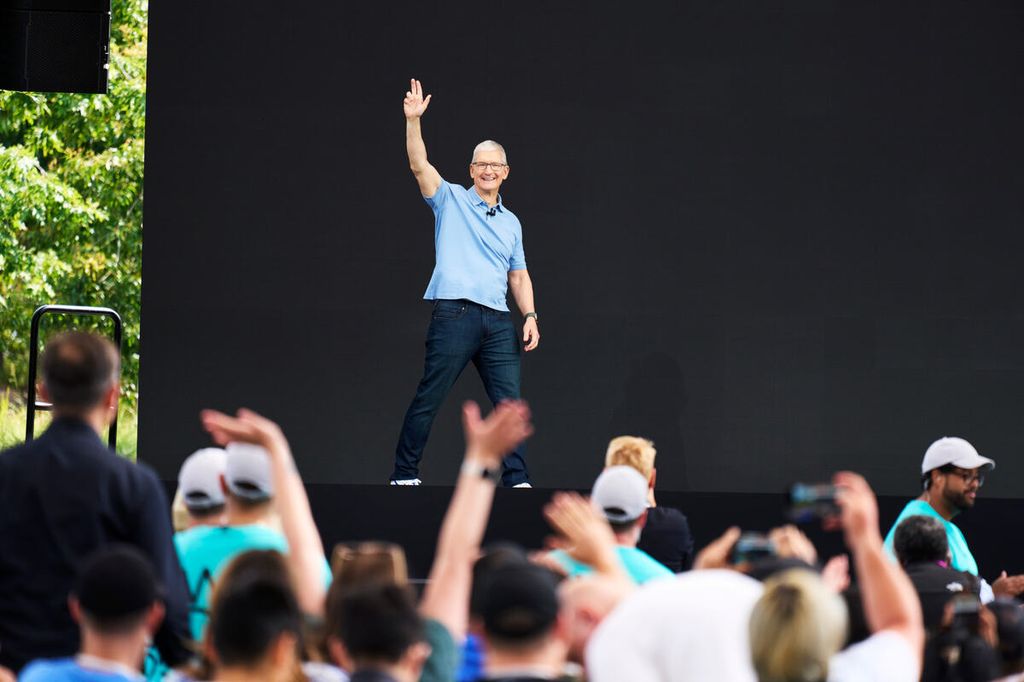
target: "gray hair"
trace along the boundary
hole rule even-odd
[[[508,163],[507,156],[504,147],[496,141],[490,140],[485,140],[477,145],[474,149],[472,159],[472,161],[475,161],[478,153],[486,151],[499,151],[502,155],[503,163]]]

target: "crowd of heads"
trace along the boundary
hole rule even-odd
[[[838,472],[815,507],[816,519],[843,534],[846,554],[822,558],[806,535],[794,526],[779,527],[755,540],[736,527],[705,541],[696,556],[684,514],[657,505],[654,442],[626,435],[612,440],[589,493],[557,492],[543,511],[555,535],[528,548],[504,542],[482,545],[495,483],[463,467],[438,536],[435,560],[424,585],[415,585],[402,547],[386,541],[338,544],[327,560],[286,438],[276,423],[244,409],[234,415],[205,411],[201,421],[213,440],[183,460],[178,479],[173,548],[181,569],[170,578],[155,571],[152,547],[117,541],[65,550],[79,553],[76,575],[65,591],[67,611],[80,629],[77,659],[55,645],[52,661],[38,661],[20,671],[26,680],[65,679],[69,666],[104,668],[125,675],[145,669],[149,679],[374,680],[520,680],[569,679],[650,681],[699,680],[802,682],[837,680],[971,680],[1024,679],[1024,612],[1015,597],[1024,590],[1024,577],[980,572],[953,517],[975,505],[979,488],[995,464],[961,438],[941,438],[925,451],[920,490],[883,540],[876,499],[865,479],[851,472]],[[110,393],[117,390],[117,358],[110,345],[88,334],[70,333],[50,341],[43,358],[43,386],[60,419],[85,421],[98,432],[110,412]],[[483,419],[474,405],[463,409],[468,461],[490,468],[532,432],[529,409],[523,402],[508,402]],[[151,645],[175,606],[166,582],[176,574],[186,581],[190,627],[179,635],[188,643],[189,660],[163,661]],[[0,467],[0,491],[18,473]],[[0,607],[0,657],[5,625]]]

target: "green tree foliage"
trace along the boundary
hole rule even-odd
[[[142,229],[142,186],[144,153],[147,4],[144,0],[113,0],[108,95],[0,92],[0,384],[23,391],[27,377],[28,337],[31,314],[37,306],[48,303],[107,306],[119,311],[125,321],[123,382],[126,396],[133,403],[137,396]]]

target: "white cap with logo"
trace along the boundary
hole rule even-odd
[[[647,509],[648,482],[637,470],[629,466],[612,466],[604,470],[595,481],[591,495],[591,504],[611,522],[624,523],[638,519]]]
[[[216,508],[225,504],[224,494],[221,485],[221,478],[226,466],[226,452],[219,448],[202,448],[186,458],[180,469],[178,478],[179,490],[185,505],[190,511],[199,512]]]
[[[959,437],[943,437],[931,444],[925,453],[922,463],[922,474],[949,464],[965,469],[974,469],[985,466],[989,471],[995,467],[995,462],[991,459],[981,456],[969,442]]]
[[[259,501],[273,498],[274,491],[269,454],[263,447],[253,444],[232,442],[226,446],[227,460],[225,479],[228,488],[236,496],[252,501]]]

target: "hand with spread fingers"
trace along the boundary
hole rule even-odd
[[[240,408],[234,417],[212,409],[206,409],[201,412],[201,423],[216,443],[223,446],[231,442],[238,442],[254,444],[262,446],[273,456],[284,454],[290,457],[291,455],[287,440],[278,424],[249,409]]]
[[[463,427],[466,443],[466,459],[477,459],[482,463],[492,466],[500,465],[502,458],[514,449],[533,433],[530,410],[526,402],[521,400],[507,400],[500,403],[486,419],[482,418],[479,406],[475,402],[469,401],[463,404]]]
[[[577,493],[571,492],[561,492],[555,494],[544,510],[545,517],[553,528],[561,537],[553,540],[553,544],[564,550],[575,560],[592,567],[599,572],[617,576],[625,574],[615,551],[616,543],[614,534],[606,519],[587,500]]]

